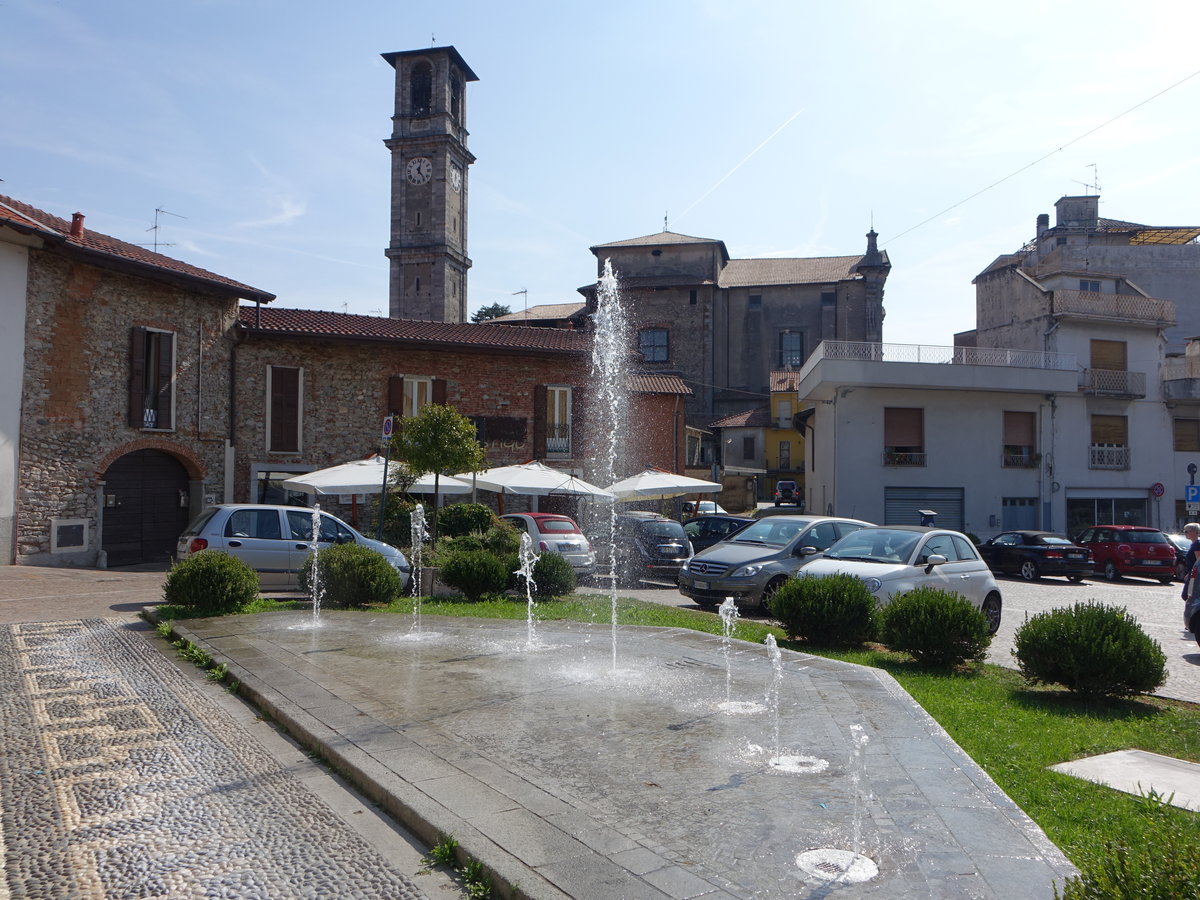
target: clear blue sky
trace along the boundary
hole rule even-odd
[[[414,2],[263,0],[3,0],[0,4],[0,191],[59,215],[83,211],[90,227],[133,242],[150,242],[157,207],[163,252],[277,294],[279,306],[386,314],[389,166],[393,73],[379,53],[453,44],[481,79],[467,88],[470,147],[478,160],[470,172],[470,309],[495,302],[533,305],[577,300],[576,288],[596,278],[590,245],[659,232],[666,214],[672,231],[723,240],[734,257],[851,255],[862,252],[872,221],[894,264],[886,295],[885,341],[942,344],[974,324],[973,275],[1033,236],[1035,216],[1099,178],[1103,216],[1159,225],[1200,224],[1200,76],[1192,78],[1084,138],[1076,139],[1199,70],[1200,5],[1192,0],[1140,3],[782,2]],[[1007,181],[947,212],[942,211],[1011,174]]]

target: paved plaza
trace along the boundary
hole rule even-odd
[[[522,896],[554,898],[819,897],[956,898],[1048,898],[1074,869],[1043,833],[885,672],[791,652],[780,653],[778,674],[769,648],[689,631],[627,627],[613,636],[608,624],[538,623],[532,637],[526,622],[425,618],[327,610],[316,619],[304,611],[180,622],[179,633],[230,663],[230,672],[259,706],[324,752],[408,827],[430,838],[446,832]]]

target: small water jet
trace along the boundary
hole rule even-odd
[[[412,593],[414,602],[412,632],[419,633],[421,629],[421,604],[422,600],[421,587],[424,544],[429,540],[429,532],[426,524],[424,507],[421,503],[417,503],[412,511],[410,519],[411,551],[412,557],[410,561],[413,575],[412,582]]]
[[[310,572],[310,591],[312,607],[312,621],[314,625],[319,623],[323,586],[320,569],[320,549],[319,545],[321,524],[320,513],[320,502],[314,504],[312,512],[312,564]]]
[[[734,701],[731,696],[732,676],[731,653],[731,641],[735,633],[739,612],[733,597],[726,597],[719,608],[719,612],[723,626],[723,652],[726,672],[725,683],[725,700],[717,705],[718,709],[728,714],[749,714],[761,712],[765,707],[755,701]]]
[[[523,531],[520,537],[519,560],[519,567],[515,574],[522,576],[527,596],[527,647],[532,648],[535,643],[534,591],[536,587],[536,583],[533,577],[533,571],[539,556],[534,550],[531,536]]]

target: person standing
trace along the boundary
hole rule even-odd
[[[1183,531],[1184,536],[1191,542],[1185,557],[1184,564],[1185,571],[1184,582],[1181,595],[1184,600],[1189,599],[1192,586],[1194,571],[1198,555],[1200,555],[1200,523],[1191,522],[1185,525]]]

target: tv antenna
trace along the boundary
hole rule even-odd
[[[527,319],[528,307],[528,289],[522,289],[517,291],[513,292],[512,297],[520,294],[524,296],[524,310]]]
[[[1095,192],[1097,196],[1100,194],[1100,185],[1098,177],[1098,169],[1097,164],[1093,163],[1086,166],[1093,169],[1093,179],[1091,183],[1084,182],[1076,180],[1075,183],[1084,185],[1087,188]]]
[[[169,242],[160,242],[158,238],[158,233],[160,226],[159,220],[161,215],[169,215],[186,220],[187,217],[177,214],[171,212],[161,208],[156,208],[155,211],[154,225],[146,230],[154,233],[154,238],[152,244],[153,251],[157,253],[160,246],[165,247],[173,246],[176,244]]]

